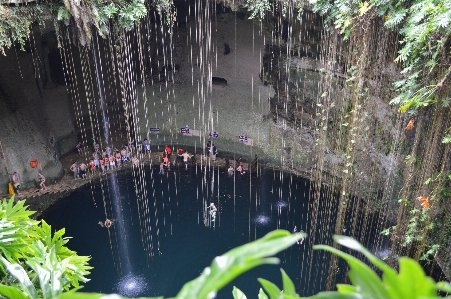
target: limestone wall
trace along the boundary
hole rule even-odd
[[[0,131],[0,140],[3,150],[0,154],[0,193],[6,193],[11,174],[16,170],[19,174],[23,187],[37,186],[37,175],[40,170],[51,181],[62,176],[62,168],[59,157],[73,149],[76,143],[76,135],[69,116],[67,92],[64,85],[58,85],[64,82],[61,65],[58,66],[58,51],[53,33],[42,34],[39,32],[35,32],[32,39],[35,44],[24,51],[17,49],[11,49],[7,52],[7,56],[0,56],[0,117],[2,129]],[[34,169],[30,166],[30,161],[34,158],[38,159],[39,163],[38,167]]]

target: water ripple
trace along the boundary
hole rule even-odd
[[[137,297],[143,294],[147,289],[147,284],[143,276],[136,276],[132,274],[128,274],[120,280],[117,284],[115,288],[115,291],[121,295],[131,298]]]

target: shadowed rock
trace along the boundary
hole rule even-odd
[[[212,77],[212,84],[214,85],[223,86],[227,86],[227,80],[223,78],[217,77]]]
[[[231,50],[229,45],[226,43],[224,43],[224,55],[228,55],[229,54]]]

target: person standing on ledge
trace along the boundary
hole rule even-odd
[[[213,144],[212,143],[211,150],[211,158],[214,163],[216,160],[217,150],[216,146]]]
[[[21,195],[20,190],[19,192],[20,188],[20,183],[19,176],[17,172],[14,172],[12,176],[13,187],[15,192],[18,194],[16,195]]]
[[[172,149],[170,148],[168,144],[165,144],[165,150],[164,150],[168,158],[170,159],[171,153],[172,153]]]
[[[145,154],[146,154],[150,152],[150,143],[147,138],[145,138],[142,143],[142,146]]]
[[[187,152],[181,153],[183,154],[178,154],[178,156],[183,157],[183,160],[185,164],[186,170],[188,166],[188,159],[189,159],[193,156],[190,154],[186,151]]]
[[[79,155],[81,155],[82,151],[82,146],[80,141],[76,144],[76,148]]]
[[[85,163],[84,165],[83,161],[79,166],[80,175],[82,179],[86,179],[86,173],[87,167]]]
[[[133,156],[132,160],[133,164],[135,167],[139,167],[139,159],[135,156]]]
[[[39,190],[44,191],[46,190],[45,181],[45,176],[41,174],[43,173],[39,172],[38,173],[38,177],[40,181],[40,187],[41,189]]]
[[[70,166],[70,170],[73,171],[74,175],[74,179],[76,180],[78,176],[78,167],[77,162],[74,161],[72,165]]]

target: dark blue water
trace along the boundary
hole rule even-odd
[[[175,296],[184,283],[197,277],[205,267],[209,266],[213,258],[235,247],[250,242],[277,228],[292,230],[296,224],[298,230],[310,231],[309,200],[309,182],[303,179],[267,170],[261,175],[231,177],[223,170],[217,168],[203,169],[199,167],[171,171],[162,175],[158,174],[158,169],[147,169],[144,181],[139,173],[125,172],[117,174],[120,208],[123,219],[116,219],[111,181],[105,178],[101,182],[83,187],[60,201],[49,209],[44,218],[55,230],[65,227],[67,236],[74,237],[67,245],[81,255],[92,256],[90,263],[94,268],[82,292],[120,293],[130,296]],[[295,283],[298,293],[305,296],[313,294],[325,288],[328,264],[328,255],[317,251],[311,260],[309,253],[309,237],[300,245],[294,245],[278,255],[282,264],[259,267],[242,276],[219,292],[217,298],[231,298],[233,284],[243,290],[249,298],[256,298],[260,286],[256,278],[261,277],[271,281],[282,287],[280,269],[284,269]],[[318,214],[329,215],[327,221],[319,221],[317,241],[320,234],[330,236],[333,229],[335,205],[331,203],[327,211]],[[214,222],[208,216],[204,224],[204,205],[213,202],[219,208]],[[106,217],[122,221],[122,225],[114,224],[110,230],[100,226],[98,221],[104,221]],[[126,269],[123,254],[127,254],[131,265],[131,274]],[[125,240],[125,246],[118,246],[118,240]]]

